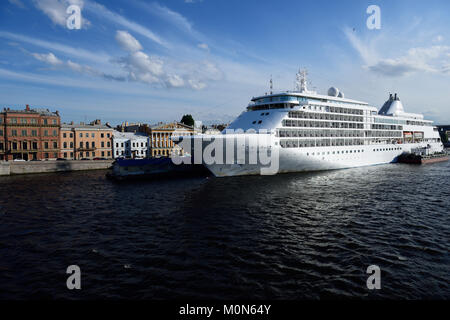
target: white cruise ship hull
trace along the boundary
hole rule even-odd
[[[403,153],[411,152],[413,148],[430,146],[432,150],[438,152],[442,150],[442,146],[440,143],[430,144],[425,143],[421,144],[413,143],[415,144],[385,145],[381,144],[377,145],[351,146],[340,147],[310,148],[297,149],[293,148],[279,148],[279,166],[275,173],[320,171],[353,168],[358,167],[385,164],[397,162],[397,158]],[[256,164],[204,164],[216,177],[223,177],[249,175],[259,175],[264,174],[260,169],[269,167]],[[248,152],[246,156],[248,160]]]

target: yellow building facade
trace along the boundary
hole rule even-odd
[[[61,157],[70,160],[102,158],[108,159],[112,158],[112,137],[113,129],[107,126],[101,124],[100,120],[97,120],[88,124],[81,123],[79,124],[62,124],[60,132],[61,138]]]

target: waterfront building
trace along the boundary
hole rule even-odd
[[[30,160],[57,159],[60,155],[60,117],[58,111],[52,112],[47,109],[31,108],[27,104],[25,110],[12,110],[9,108],[5,108],[0,113],[0,160],[12,160],[17,159]]]
[[[160,156],[169,156],[173,154],[179,155],[183,155],[184,151],[177,145],[172,141],[172,136],[193,136],[196,132],[193,127],[177,122],[170,123],[161,123],[154,125],[150,127],[151,145],[151,154],[153,157]]]
[[[88,124],[83,123],[75,124],[72,122],[69,124],[63,123],[61,126],[61,156],[66,159],[85,159],[104,158],[108,159],[112,158],[112,136],[114,129],[107,125],[102,125],[101,121],[98,119]]]
[[[125,122],[118,126],[117,125],[117,130],[122,132],[143,133],[150,137],[150,144],[149,155],[153,157],[165,156],[169,156],[172,154],[183,155],[183,151],[180,147],[173,143],[171,139],[173,135],[183,136],[188,135],[190,136],[200,132],[195,128],[175,121],[170,123],[165,123],[161,122],[155,125],[151,125],[139,123],[131,123]]]
[[[134,133],[130,132],[122,132],[114,131],[112,139],[113,153],[113,158],[145,158],[150,155],[149,148],[149,137],[144,133],[138,132]]]

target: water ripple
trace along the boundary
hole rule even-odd
[[[450,237],[448,181],[450,177],[450,163],[426,166],[388,165],[327,172],[219,179],[204,177],[119,184],[107,180],[102,171],[0,177],[0,298],[17,299],[98,299],[165,299],[184,298],[207,299],[266,299],[315,299],[343,297],[416,299],[421,298],[450,298],[448,245]],[[79,265],[82,271],[82,290],[77,292],[66,290],[66,267],[73,264]],[[373,263],[381,267],[382,273],[382,289],[373,293],[366,288],[366,268]]]

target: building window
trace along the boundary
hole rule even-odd
[[[48,136],[48,130],[44,130],[44,136]]]
[[[70,142],[70,148],[73,148],[73,142]]]
[[[33,124],[37,124],[37,119],[30,119],[30,123]]]
[[[53,153],[54,158],[57,158],[58,157],[57,153]]]
[[[53,136],[57,136],[57,130],[53,130]]]
[[[53,142],[53,148],[56,149],[57,149],[57,142]]]
[[[57,120],[55,119],[53,119],[53,124],[56,125],[57,124]]]
[[[4,149],[4,145],[3,142],[0,142],[0,150],[3,150]]]
[[[86,144],[86,148],[89,148],[89,142],[87,140]]]
[[[47,149],[49,148],[49,146],[48,142],[45,142],[44,144],[44,148]]]
[[[110,151],[107,152],[108,158],[110,155]]]
[[[17,130],[13,129],[12,132],[12,136],[17,136]]]
[[[11,118],[10,121],[10,123],[15,124],[17,124],[17,118]]]
[[[101,147],[104,148],[104,142],[102,140],[101,145]]]
[[[48,124],[48,120],[46,119],[42,120],[44,121],[44,125],[47,125]]]
[[[27,150],[28,148],[28,146],[26,142],[23,142],[22,145],[22,150]]]
[[[33,142],[32,145],[33,149],[36,149],[34,150],[38,149],[37,142]]]
[[[89,157],[90,155],[90,153],[88,152],[86,152],[86,157]]]
[[[47,160],[49,158],[49,154],[47,153],[45,153],[44,156]]]
[[[73,138],[73,133],[70,133],[70,138]]]
[[[32,130],[31,133],[32,136],[37,136],[37,130]]]
[[[80,141],[80,148],[83,148],[83,141]]]
[[[101,138],[104,138],[104,133],[101,133]]]
[[[103,158],[105,154],[103,150],[101,153],[101,154]]]
[[[20,119],[21,124],[27,124],[27,119],[23,118]]]
[[[110,142],[108,141],[107,143],[107,147],[110,147]]]
[[[17,142],[13,142],[12,144],[12,148],[13,150],[17,150]]]
[[[95,157],[96,153],[94,152],[93,151],[92,156]]]
[[[95,141],[93,141],[92,144],[92,148],[95,148]]]
[[[22,130],[22,136],[25,136],[23,137],[27,136],[27,130]]]
[[[3,130],[0,129],[0,136],[3,136]]]
[[[87,133],[85,135],[87,139],[89,137],[89,133]]]
[[[70,157],[73,158],[73,152],[70,152]]]
[[[91,133],[91,137],[94,138],[95,137],[95,133]]]
[[[82,132],[81,134],[80,132],[79,137],[82,138],[83,136]]]
[[[107,133],[107,137],[110,138],[110,133]]]
[[[67,158],[67,154],[68,153],[64,152],[63,157],[66,158]]]
[[[66,138],[67,136],[67,134],[65,133],[63,133],[63,137]]]
[[[67,142],[64,142],[63,145],[64,148],[67,148]]]

